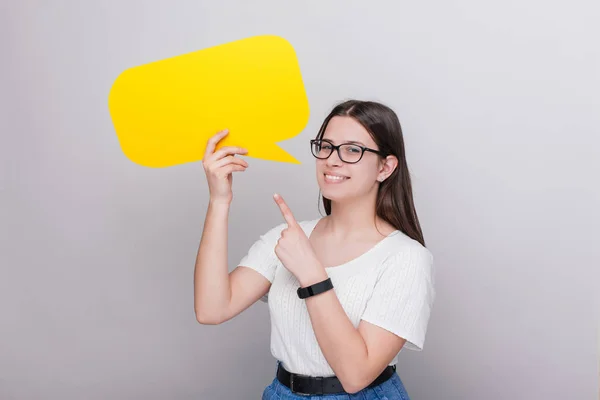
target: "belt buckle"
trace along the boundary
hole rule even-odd
[[[294,389],[294,378],[295,374],[294,373],[290,373],[290,391],[291,389],[292,393],[297,394],[303,396],[310,396],[311,394],[298,391]]]

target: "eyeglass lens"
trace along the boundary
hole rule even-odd
[[[357,162],[361,158],[362,154],[362,149],[356,145],[350,144],[342,144],[339,149],[339,155],[342,161],[349,162]],[[329,157],[333,150],[333,146],[329,143],[325,141],[315,141],[312,145],[312,151],[314,156],[321,159],[325,159]]]

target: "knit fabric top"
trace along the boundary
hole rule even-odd
[[[419,351],[423,349],[428,323],[435,296],[433,262],[433,257],[427,248],[397,229],[366,252],[351,261],[325,269],[333,284],[335,293],[352,324],[356,329],[362,319],[408,340],[402,348]],[[295,276],[286,269],[276,255],[274,250],[282,230],[288,226],[282,223],[260,236],[237,265],[255,269],[272,283],[269,291],[260,301],[268,303],[271,323],[271,353],[289,372],[313,376],[331,376],[336,375],[323,355],[314,333],[305,300],[298,297],[297,290],[299,283]],[[319,219],[299,221],[300,225],[309,238]],[[397,364],[398,353],[389,364]]]

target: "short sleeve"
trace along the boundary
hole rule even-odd
[[[367,303],[362,319],[387,330],[406,340],[405,348],[418,351],[423,349],[428,323],[435,296],[433,269],[433,257],[429,250],[419,244],[410,246],[402,251],[391,256],[383,265],[378,277],[372,294]]]
[[[255,241],[249,249],[246,255],[239,261],[238,266],[244,266],[252,269],[258,272],[272,283],[274,278],[277,266],[279,260],[275,253],[275,247],[285,224],[281,224],[263,234]],[[268,293],[259,300],[264,302],[268,302]]]

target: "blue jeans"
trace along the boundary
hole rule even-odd
[[[265,388],[262,395],[262,400],[410,400],[407,392],[398,374],[394,373],[388,380],[376,386],[369,388],[365,388],[356,393],[350,394],[310,395],[306,395],[294,393],[287,387],[278,381],[279,380],[275,377],[270,385]]]

